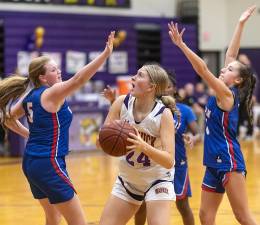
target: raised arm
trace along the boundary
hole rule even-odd
[[[42,102],[50,102],[58,106],[57,109],[61,105],[66,97],[69,96],[84,85],[97,71],[99,67],[103,64],[113,51],[113,43],[114,37],[115,31],[111,32],[106,43],[106,46],[103,52],[96,58],[88,64],[85,66],[79,71],[71,78],[67,81],[58,83],[49,88],[43,93],[42,98]]]
[[[179,24],[174,24],[172,21],[169,25],[168,23],[170,37],[173,43],[180,48],[180,49],[184,54],[190,62],[192,65],[197,74],[214,90],[219,101],[222,109],[225,110],[229,111],[234,102],[233,96],[230,90],[225,84],[222,80],[219,79],[213,74],[209,70],[205,62],[188,47],[183,41],[182,37],[185,30],[184,28],[179,34],[178,25]]]
[[[239,19],[238,23],[236,27],[232,38],[227,50],[225,60],[225,67],[231,62],[236,60],[237,56],[239,51],[240,43],[241,38],[244,27],[245,24],[256,8],[255,4],[254,6],[249,7],[246,11],[243,12]]]

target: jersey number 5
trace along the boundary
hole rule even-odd
[[[33,113],[32,106],[32,102],[28,102],[27,105],[27,115],[26,115],[28,119],[29,122],[32,123],[33,123]]]

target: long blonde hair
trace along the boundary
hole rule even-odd
[[[176,103],[175,98],[169,95],[165,95],[169,82],[169,78],[167,73],[162,67],[157,64],[147,64],[142,67],[147,71],[151,81],[151,83],[155,84],[155,94],[156,98],[160,99],[166,107],[170,109],[172,113],[177,115],[179,117],[180,114],[177,108],[176,107]]]
[[[0,81],[0,114],[2,115],[1,122],[2,123],[4,123],[6,119],[6,112],[11,109],[6,110],[7,106],[10,102],[15,100],[22,96],[28,87],[30,80],[36,89],[37,88],[41,86],[41,83],[38,76],[43,75],[47,72],[46,71],[45,65],[50,61],[50,58],[46,56],[42,56],[36,58],[32,60],[29,66],[29,75],[30,76],[26,77],[16,74],[12,75]]]

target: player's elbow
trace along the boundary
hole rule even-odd
[[[172,169],[174,165],[174,164],[173,160],[172,162],[168,163],[164,166],[166,169]]]

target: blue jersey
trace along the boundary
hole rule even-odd
[[[187,159],[185,146],[183,138],[183,134],[185,133],[187,128],[190,123],[196,120],[196,117],[191,108],[184,104],[178,103],[176,104],[178,111],[179,109],[181,116],[180,115],[180,120],[178,123],[178,119],[176,115],[174,115],[175,127],[176,131],[175,138],[175,167],[178,166],[186,166],[187,168]]]
[[[237,137],[237,133],[239,106],[239,101],[238,92],[237,88],[231,88],[234,98],[234,104],[232,109],[228,112],[222,110],[218,107],[216,97],[212,95],[209,99],[205,109],[205,115],[206,121],[205,126],[204,149],[204,165],[214,168],[218,168],[226,171],[245,170],[245,165],[244,160]]]
[[[46,88],[46,85],[41,87],[30,91],[28,95],[24,98],[23,102],[23,106],[27,119],[29,127],[30,134],[26,146],[25,153],[32,156],[41,157],[51,157],[51,158],[63,156],[68,154],[69,136],[69,129],[72,119],[72,113],[68,106],[66,100],[60,109],[57,113],[52,113],[48,112],[42,107],[41,102],[41,95]]]

